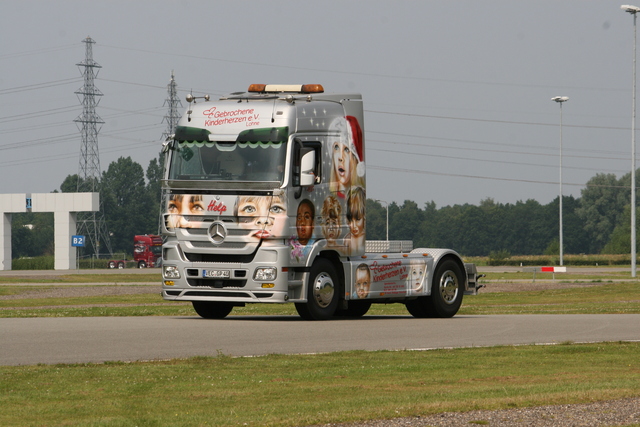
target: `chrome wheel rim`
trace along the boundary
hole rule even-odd
[[[441,277],[439,285],[439,291],[443,301],[447,304],[453,304],[456,300],[459,290],[458,282],[457,277],[451,270],[447,270]]]
[[[313,298],[321,308],[327,308],[330,304],[333,299],[334,295],[335,289],[333,282],[329,274],[323,272],[319,274],[316,278],[314,282],[313,291]]]

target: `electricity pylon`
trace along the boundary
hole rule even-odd
[[[83,112],[74,121],[78,124],[81,134],[81,141],[78,178],[77,185],[77,192],[94,192],[99,191],[99,187],[101,175],[100,162],[98,146],[98,134],[103,122],[94,109],[99,102],[99,97],[103,95],[95,86],[94,81],[101,66],[93,60],[92,46],[96,42],[89,37],[83,40],[85,44],[85,60],[77,64],[84,79],[84,86],[75,92],[81,101]],[[100,243],[103,243],[108,253],[112,256],[112,252],[109,235],[103,213],[103,203],[101,197],[100,204],[100,210],[96,212],[82,212],[77,214],[78,234],[87,236],[95,255],[99,258],[100,254]]]

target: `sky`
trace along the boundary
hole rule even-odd
[[[121,157],[130,157],[145,169],[158,156],[166,126],[168,86],[173,71],[184,111],[186,94],[218,96],[247,89],[250,83],[322,84],[327,92],[361,93],[364,101],[367,178],[367,197],[400,204],[409,199],[420,206],[433,201],[437,207],[467,203],[477,205],[488,199],[504,204],[533,199],[547,205],[561,194],[578,198],[588,180],[598,174],[613,174],[619,178],[631,171],[634,29],[633,16],[620,9],[622,3],[609,0],[538,0],[531,2],[508,0],[335,1],[222,1],[214,0],[96,1],[1,0],[0,25],[0,193],[42,193],[57,190],[67,176],[79,172],[81,137],[75,120],[82,112],[81,99],[74,93],[84,86],[79,63],[85,60],[86,37],[93,38],[93,60],[101,66],[94,85],[102,92],[96,112],[103,121],[98,137],[101,171]],[[562,107],[550,98],[568,96]]]

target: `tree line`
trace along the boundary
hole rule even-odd
[[[477,205],[468,204],[439,207],[432,201],[420,206],[413,201],[407,200],[400,204],[393,202],[387,206],[371,199],[367,199],[366,227],[368,240],[385,240],[388,230],[389,240],[412,240],[415,247],[434,247],[451,248],[466,256],[489,256],[493,253],[500,252],[512,255],[551,255],[559,253],[559,197],[545,205],[531,199],[514,203],[498,203],[490,198],[483,200]],[[563,252],[567,254],[622,254],[630,252],[630,173],[618,178],[613,174],[597,174],[588,181],[579,198],[563,196]],[[162,157],[152,159],[146,169],[128,157],[121,157],[109,165],[97,186],[101,198],[102,212],[110,238],[111,252],[131,255],[133,247],[133,236],[137,234],[157,234],[159,229],[161,195]],[[12,254],[14,258],[53,255],[54,246],[53,213],[12,214]],[[56,192],[76,192],[78,187],[79,175],[68,175]],[[94,253],[93,247],[83,249],[86,254]]]
[[[490,198],[481,201],[479,205],[465,204],[437,208],[435,202],[427,202],[422,208],[409,199],[402,204],[389,203],[389,240],[412,240],[415,247],[434,247],[451,248],[466,256],[487,256],[497,252],[505,252],[511,255],[553,255],[559,253],[559,196],[545,206],[531,199],[514,203],[498,203]],[[563,252],[569,254],[623,254],[631,252],[630,172],[619,179],[613,174],[597,174],[588,181],[579,198],[563,196]],[[367,200],[367,239],[386,240],[387,216],[387,206],[373,200]]]

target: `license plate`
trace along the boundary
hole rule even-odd
[[[202,277],[207,278],[229,278],[230,276],[230,271],[228,270],[202,270]]]

